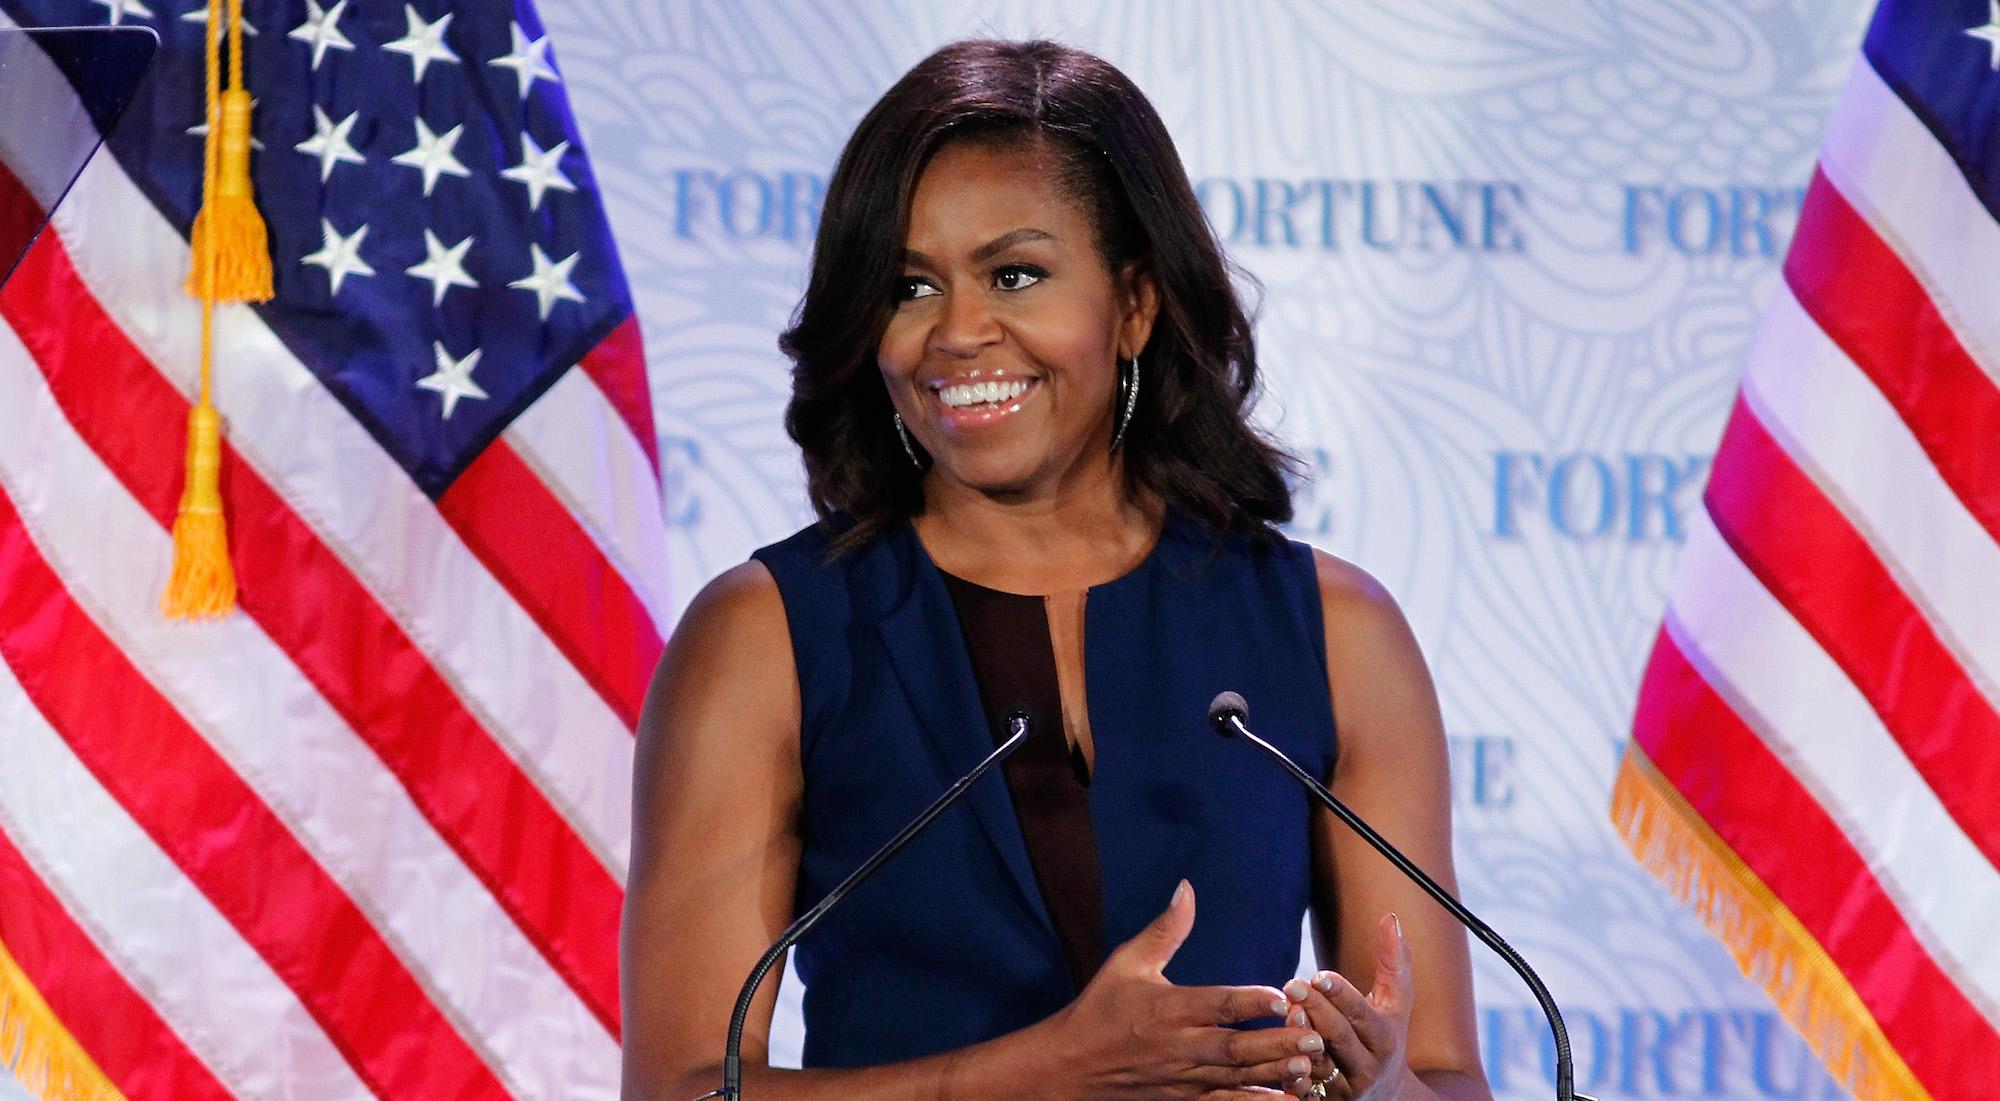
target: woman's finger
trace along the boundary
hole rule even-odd
[[[1305,1074],[1310,1069],[1311,1058],[1324,1052],[1324,1040],[1316,1031],[1305,1027],[1283,1029],[1240,1030],[1221,1028],[1206,1029],[1204,1038],[1193,1042],[1188,1049],[1200,1065],[1231,1070],[1237,1068],[1283,1064],[1296,1059],[1302,1069],[1292,1071],[1291,1075]],[[1264,1079],[1235,1079],[1231,1081],[1277,1081],[1288,1075],[1274,1074]]]
[[[1234,1067],[1206,1067],[1197,1069],[1197,1081],[1210,1088],[1265,1088],[1276,1089],[1280,1084],[1310,1075],[1310,1070],[1300,1069],[1309,1065],[1309,1058],[1302,1055],[1293,1055],[1280,1059],[1253,1065]]]
[[[1287,997],[1305,1011],[1310,1026],[1324,1038],[1335,1063],[1348,1073],[1370,1077],[1378,1060],[1357,1033],[1355,1024],[1332,999],[1341,988],[1352,989],[1336,972],[1321,971],[1310,985],[1295,979],[1286,989]]]
[[[1326,991],[1325,997],[1341,1018],[1347,1022],[1361,1044],[1376,1058],[1387,1057],[1398,1046],[1398,1027],[1396,1018],[1378,1008],[1350,982],[1335,972],[1331,974],[1331,989]]]
[[[1390,1058],[1402,1045],[1413,1000],[1412,985],[1412,954],[1397,916],[1391,912],[1378,923],[1376,976],[1372,989],[1365,995],[1342,978],[1330,993],[1330,999],[1353,1024],[1359,1036],[1370,1051],[1385,1059]]]
[[[1392,1017],[1407,1017],[1413,999],[1412,982],[1412,953],[1397,915],[1390,913],[1378,925],[1377,964],[1375,984],[1367,998],[1375,1008]]]
[[[1169,1002],[1169,1019],[1179,1023],[1193,1025],[1223,1025],[1284,1016],[1289,1002],[1279,990],[1261,986],[1238,987],[1174,987],[1165,996]]]
[[[1331,1048],[1323,1048],[1322,1051],[1312,1056],[1312,1063],[1307,1078],[1314,1081],[1327,1079],[1336,1073],[1337,1066]],[[1289,1012],[1286,1022],[1289,1028],[1312,1028],[1312,1022],[1303,1005],[1295,1005]],[[1287,1086],[1289,1092],[1299,1092]],[[1313,1034],[1318,1035],[1317,1029]]]

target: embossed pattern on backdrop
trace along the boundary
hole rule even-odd
[[[1861,0],[1397,0],[1393,3],[875,2],[549,0],[541,7],[605,193],[651,353],[680,603],[710,576],[807,520],[796,454],[779,427],[787,377],[773,339],[795,304],[827,171],[860,113],[904,69],[942,42],[975,34],[1055,36],[1104,54],[1136,78],[1166,116],[1214,225],[1263,287],[1259,332],[1270,388],[1259,415],[1311,464],[1294,534],[1362,564],[1397,594],[1434,665],[1454,750],[1459,873],[1467,900],[1539,965],[1571,1016],[1582,1086],[1613,1097],[1813,1098],[1842,1096],[1716,945],[1625,854],[1605,822],[1606,792],[1679,545],[1758,313],[1774,284],[1822,128],[1867,13]],[[1551,1069],[1531,1000],[1501,964],[1479,961],[1480,1023],[1487,1069],[1500,1098],[1546,1097]],[[796,1052],[796,1019],[781,1025],[780,1051]]]

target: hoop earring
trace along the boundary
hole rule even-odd
[[[1114,452],[1119,447],[1133,417],[1140,385],[1139,359],[1136,355],[1131,358],[1128,371],[1122,373],[1120,388],[1122,392],[1122,408],[1119,420],[1110,446]]]
[[[917,455],[900,413],[893,413],[892,418],[895,431],[901,444],[902,448],[915,468],[921,473],[925,468],[924,464]]]

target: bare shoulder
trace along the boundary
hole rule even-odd
[[[1408,625],[1399,607],[1385,586],[1361,567],[1322,550],[1314,549],[1314,557],[1317,580],[1329,643],[1340,642],[1352,646],[1378,646],[1399,643],[1410,637]]]
[[[1438,726],[1435,689],[1413,631],[1388,589],[1365,570],[1328,553],[1315,550],[1315,565],[1325,625],[1329,685],[1334,703],[1337,727],[1342,731],[1343,757],[1368,756],[1368,747],[1379,740],[1406,744],[1414,731]]]
[[[675,731],[712,730],[765,733],[776,739],[796,731],[799,693],[785,608],[776,582],[764,564],[753,560],[731,568],[707,583],[694,598],[675,627],[652,682],[640,726],[641,747]]]
[[[673,632],[673,641],[744,640],[766,635],[790,648],[783,600],[774,577],[762,563],[751,559],[715,577],[696,594]]]

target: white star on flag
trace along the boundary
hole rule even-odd
[[[470,236],[446,249],[430,228],[424,230],[427,259],[407,269],[407,274],[431,281],[434,294],[434,306],[440,304],[445,291],[452,286],[475,288],[479,285],[463,267],[462,260],[475,239]]]
[[[338,28],[337,24],[349,0],[338,0],[328,9],[322,10],[315,0],[305,0],[308,11],[307,20],[291,31],[287,37],[309,43],[312,49],[312,67],[315,71],[329,48],[352,51],[353,45]]]
[[[566,300],[580,303],[586,300],[569,279],[569,274],[579,259],[580,251],[552,264],[537,244],[531,244],[531,257],[534,268],[533,274],[508,283],[509,288],[531,290],[537,295],[541,320],[546,320],[553,305],[558,300]]]
[[[454,156],[454,148],[463,131],[463,124],[455,126],[441,135],[434,134],[420,116],[414,120],[417,134],[417,146],[392,158],[392,163],[418,169],[422,174],[424,195],[429,196],[438,177],[443,173],[462,178],[469,176],[469,170]]]
[[[344,237],[335,230],[330,220],[322,218],[323,245],[319,250],[302,258],[301,264],[322,267],[329,273],[332,294],[337,295],[347,275],[373,276],[374,270],[358,253],[369,228],[367,224],[361,225],[352,235]]]
[[[537,209],[545,192],[551,188],[567,192],[575,192],[575,186],[560,170],[560,160],[567,151],[570,144],[565,140],[544,152],[524,131],[520,136],[522,161],[518,164],[502,171],[498,175],[528,187],[531,211]]]
[[[209,6],[204,6],[181,15],[180,19],[185,22],[206,23],[209,15]],[[253,37],[258,33],[255,26],[245,17],[240,23],[244,34]]]
[[[92,2],[106,8],[109,16],[109,25],[120,25],[123,18],[127,15],[143,18],[153,18],[153,13],[139,0],[92,0]]]
[[[319,161],[323,184],[330,176],[331,172],[337,163],[364,164],[366,159],[349,143],[348,136],[358,117],[358,110],[351,113],[336,124],[331,121],[322,108],[315,104],[313,108],[316,134],[295,146],[296,151],[316,157]]]
[[[510,23],[512,52],[488,62],[493,66],[509,68],[515,71],[521,98],[525,101],[535,80],[542,79],[560,83],[560,77],[548,62],[547,55],[550,45],[548,37],[529,40],[517,23]]]
[[[443,41],[443,36],[455,13],[448,12],[434,23],[425,23],[413,5],[406,5],[407,31],[405,37],[384,44],[382,48],[389,51],[403,53],[410,57],[414,68],[414,81],[421,83],[429,62],[442,61],[457,64],[461,60]]]
[[[481,349],[476,348],[462,359],[454,360],[441,343],[434,341],[436,371],[415,383],[419,387],[439,394],[443,398],[442,417],[449,420],[460,398],[486,399],[489,395],[470,377],[481,355]]]
[[[1988,42],[1990,52],[1990,67],[1996,71],[2000,71],[2000,0],[1990,0],[1989,21],[1984,25],[1968,29],[1965,34]]]

